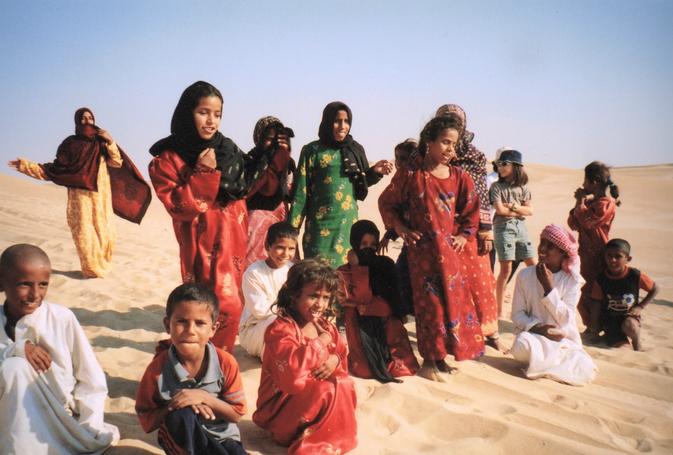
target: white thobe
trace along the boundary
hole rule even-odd
[[[17,322],[14,341],[9,338],[4,329],[6,321],[4,306],[0,305],[0,425],[0,445],[4,453],[48,454],[100,453],[119,439],[118,428],[103,422],[104,408],[107,392],[106,379],[84,332],[72,311],[62,306],[44,301],[34,313],[24,316]],[[50,368],[45,372],[37,373],[25,358],[25,346],[26,340],[49,351],[52,361]]]
[[[239,327],[239,341],[241,345],[250,355],[260,357],[262,356],[264,344],[264,334],[267,327],[276,319],[276,315],[272,312],[271,307],[276,300],[279,292],[286,280],[288,271],[294,263],[290,262],[276,269],[269,267],[264,260],[259,260],[248,267],[243,275],[242,284],[242,290],[245,302]]]
[[[589,355],[584,351],[576,323],[576,308],[580,295],[582,280],[578,273],[568,273],[562,270],[553,274],[553,288],[546,296],[536,274],[535,266],[530,266],[520,272],[516,280],[512,306],[512,319],[517,335],[511,350],[514,358],[526,364],[525,374],[529,378],[547,377],[573,385],[585,385],[593,380],[597,372],[597,368]],[[564,336],[562,340],[557,342],[543,336],[528,331],[537,324],[551,324]]]

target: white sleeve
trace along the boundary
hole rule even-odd
[[[564,336],[569,336],[566,332],[566,327],[575,324],[575,311],[580,295],[580,285],[569,284],[562,296],[557,287],[557,282],[555,286],[550,293],[541,300],[541,302],[552,317],[556,321],[557,327],[564,331]]]
[[[244,275],[242,282],[242,288],[246,307],[256,319],[264,319],[272,314],[270,309],[275,299],[271,299],[262,279],[256,271],[249,270]]]
[[[527,275],[524,270],[519,273],[516,279],[512,303],[512,313],[511,318],[515,326],[522,331],[529,331],[534,326],[542,322],[536,318],[529,315],[530,307],[529,303],[527,300],[524,277]]]
[[[103,371],[84,332],[75,316],[71,312],[68,333],[73,366],[73,373],[76,381],[73,393],[74,400],[80,423],[91,430],[96,434],[104,428],[104,409],[107,392],[106,379]]]

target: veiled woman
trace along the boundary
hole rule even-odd
[[[75,135],[68,136],[59,146],[55,160],[50,163],[40,164],[21,158],[9,162],[10,167],[39,180],[49,180],[68,189],[67,219],[80,261],[82,274],[87,278],[103,277],[110,270],[113,250],[116,238],[116,232],[112,214],[139,224],[151,200],[151,190],[130,159],[117,144],[109,133],[95,125],[95,118],[91,109],[84,107],[75,111]]]

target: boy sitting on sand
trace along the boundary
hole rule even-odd
[[[107,393],[106,379],[83,330],[74,315],[69,309],[43,300],[48,290],[51,268],[49,259],[43,249],[27,244],[17,244],[6,249],[0,257],[0,291],[5,292],[5,302],[0,307],[0,448],[1,453],[48,454],[101,453],[120,438],[117,428],[104,423],[104,406]]]
[[[605,332],[604,339],[610,347],[618,347],[631,342],[634,350],[641,350],[640,337],[640,322],[642,309],[659,293],[655,282],[643,272],[627,265],[631,260],[629,243],[622,239],[612,239],[606,245],[604,254],[605,264],[605,270],[600,273],[593,285],[591,292],[591,320],[589,331],[592,335],[592,341],[598,341],[598,333],[602,328]],[[640,302],[639,294],[640,288],[648,293],[646,297]]]
[[[182,284],[172,291],[168,298],[164,324],[170,336],[170,345],[166,349],[164,343],[160,343],[156,355],[146,370],[138,388],[136,399],[136,410],[142,427],[147,433],[159,428],[158,441],[167,454],[195,453],[200,454],[245,454],[241,441],[237,423],[246,411],[246,403],[238,365],[234,357],[209,342],[216,329],[219,307],[218,299],[208,288],[194,284]]]
[[[265,241],[265,247],[268,257],[253,263],[245,271],[242,281],[242,287],[245,303],[239,327],[239,344],[252,356],[262,358],[264,344],[264,336],[266,329],[276,318],[276,314],[270,308],[276,300],[279,292],[286,280],[288,272],[292,265],[292,260],[295,256],[299,231],[288,222],[278,222],[269,227]]]

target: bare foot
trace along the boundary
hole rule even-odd
[[[496,334],[495,336],[488,336],[487,335],[485,344],[495,349],[500,352],[505,353],[507,350],[503,344],[501,342],[499,338],[499,335]]]
[[[442,373],[437,367],[433,361],[428,361],[426,360],[418,371],[417,375],[432,381],[445,383],[448,382],[446,377],[446,373]]]
[[[639,336],[636,336],[631,338],[631,343],[634,351],[642,351],[643,349],[639,339]]]
[[[448,365],[445,361],[446,360],[438,360],[434,362],[436,367],[440,372],[445,373],[452,374],[456,374],[459,372],[458,368],[452,367]]]

